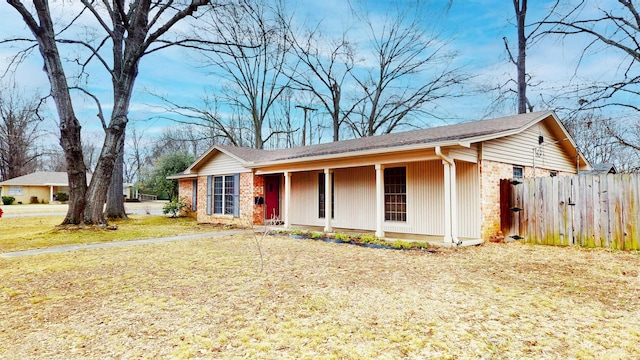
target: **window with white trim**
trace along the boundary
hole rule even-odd
[[[523,178],[524,170],[523,168],[518,166],[514,166],[513,169],[513,178]]]
[[[23,187],[21,186],[9,186],[8,189],[7,195],[10,196],[18,196],[23,195]]]
[[[392,221],[406,222],[407,216],[406,210],[407,206],[406,185],[406,167],[396,167],[394,168],[384,168],[384,175],[385,211],[385,220]]]
[[[207,189],[208,194],[213,194],[207,197],[207,209],[212,209],[213,214],[231,215],[235,217],[239,217],[239,174],[233,174],[235,175],[212,176],[212,181],[208,181],[209,189]]]

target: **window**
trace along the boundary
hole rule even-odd
[[[213,184],[213,194],[214,214],[223,214],[223,176],[215,176]]]
[[[513,169],[513,178],[523,178],[523,169],[522,167],[514,166]]]
[[[322,171],[318,175],[318,179],[319,205],[318,210],[319,218],[325,218],[325,175]],[[334,175],[335,174],[331,173],[331,218],[335,217],[334,201],[335,197],[334,184]]]
[[[211,215],[211,206],[214,214],[232,215],[235,217],[239,217],[239,174],[234,175],[220,176],[212,176],[212,181],[208,179],[207,198],[207,214]]]
[[[192,211],[196,211],[197,209],[197,180],[192,180],[192,200],[191,209]]]
[[[9,196],[18,196],[23,195],[23,187],[21,186],[9,186],[8,188],[8,192],[7,192]]]
[[[384,169],[384,181],[385,203],[385,220],[390,221],[397,221],[406,222],[406,167],[397,167],[395,168],[388,168]]]
[[[225,176],[224,193],[224,214],[229,215],[233,215],[234,211],[234,178],[231,176]]]

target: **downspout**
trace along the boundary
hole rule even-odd
[[[445,243],[448,239],[447,238],[450,233],[451,239],[451,243],[457,246],[461,245],[462,241],[458,238],[457,229],[457,208],[456,185],[456,170],[455,161],[451,158],[443,153],[440,146],[435,146],[435,154],[442,160],[445,167],[445,225],[445,226],[450,228],[445,230]],[[450,221],[446,221],[447,217]]]

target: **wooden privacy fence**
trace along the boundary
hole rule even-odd
[[[640,174],[605,174],[601,175],[584,175],[569,177],[553,177],[500,180],[501,206],[501,226],[504,236],[532,243],[554,245],[578,245],[586,247],[603,247],[615,249],[640,250]]]

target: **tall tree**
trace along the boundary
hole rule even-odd
[[[344,96],[343,92],[346,81],[350,78],[355,65],[355,49],[353,45],[348,39],[345,32],[340,39],[333,39],[325,37],[318,28],[308,32],[303,36],[297,36],[293,33],[289,37],[294,45],[293,49],[301,64],[300,66],[290,69],[290,76],[297,89],[310,92],[320,104],[320,108],[331,116],[333,135],[333,141],[338,141],[340,137],[340,128],[357,106],[357,102],[344,106]]]
[[[267,3],[245,0],[237,0],[225,6],[216,8],[211,13],[208,21],[204,22],[199,32],[206,38],[222,39],[222,41],[203,54],[206,58],[205,62],[212,68],[212,73],[228,80],[222,89],[223,101],[239,110],[240,114],[249,118],[254,139],[253,148],[262,149],[266,141],[279,132],[273,127],[267,126],[272,109],[287,87],[291,80],[284,74],[285,66],[290,59],[289,55],[291,46],[285,35],[289,20],[284,17],[282,4],[277,3],[273,9]]]
[[[419,113],[429,113],[429,109],[435,109],[437,100],[459,96],[453,90],[469,78],[459,69],[454,66],[456,54],[447,50],[447,43],[435,29],[428,29],[422,18],[425,11],[419,1],[412,6],[407,6],[385,15],[384,20],[367,15],[362,16],[362,20],[368,30],[370,46],[372,53],[370,63],[375,64],[361,76],[361,70],[352,74],[360,86],[363,96],[357,113],[349,122],[356,136],[371,136],[382,133],[390,133],[400,126],[413,123],[415,119],[410,116]],[[357,11],[358,14],[366,14],[366,11]]]
[[[42,155],[37,147],[37,141],[41,134],[39,128],[41,120],[37,113],[39,102],[38,97],[27,97],[14,85],[5,87],[0,92],[0,178],[6,180],[27,174],[36,170],[38,158]]]
[[[192,16],[211,1],[195,0],[185,2],[140,0],[128,2],[121,0],[106,1],[82,0],[79,12],[75,14],[64,14],[71,20],[66,24],[59,20],[54,23],[48,0],[34,0],[28,9],[20,0],[7,0],[9,4],[18,12],[30,31],[44,62],[44,68],[51,86],[51,95],[55,103],[59,118],[60,142],[65,154],[70,191],[69,209],[62,224],[106,224],[103,208],[118,155],[122,145],[128,119],[128,111],[135,82],[140,70],[139,63],[144,56],[172,45],[189,43],[189,38],[169,38],[169,32],[175,25]],[[60,48],[63,44],[74,45],[87,51],[88,55],[84,58],[72,59],[72,63],[81,65],[79,70],[82,75],[90,62],[97,61],[107,72],[111,79],[113,90],[113,106],[108,124],[101,110],[98,114],[106,134],[103,145],[90,185],[86,181],[86,168],[82,153],[80,125],[73,106],[68,76],[62,61],[64,57]],[[79,20],[91,16],[99,25],[103,36],[94,42],[74,36],[70,29],[84,26]],[[111,61],[105,58],[103,49],[111,44]],[[87,89],[79,89],[87,93]],[[23,39],[8,39],[14,41]]]
[[[528,8],[528,0],[513,0],[513,4],[515,12],[517,40],[517,55],[514,56],[508,42],[507,37],[502,37],[510,62],[516,66],[516,76],[517,112],[521,114],[534,111],[534,107],[527,96],[527,89],[531,80],[531,76],[527,73],[526,60],[528,47],[539,37],[545,33],[540,31],[542,25],[553,13],[559,4],[559,0],[555,1],[552,6],[546,14],[544,20],[537,22],[532,25],[527,24],[526,19]],[[532,28],[527,32],[527,26]]]

